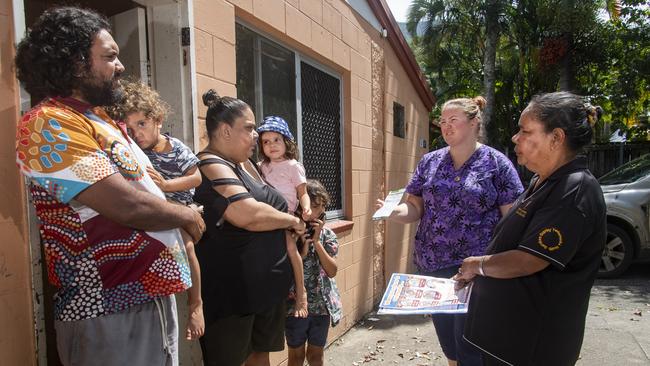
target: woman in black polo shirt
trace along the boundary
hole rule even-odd
[[[520,117],[518,133],[512,138],[519,163],[535,173],[528,189],[516,200],[511,209],[496,227],[494,236],[484,256],[466,258],[455,278],[462,282],[474,282],[464,337],[482,351],[485,365],[573,365],[579,357],[590,293],[598,268],[606,237],[606,209],[600,185],[587,168],[586,158],[578,154],[592,139],[592,127],[603,110],[586,104],[579,97],[565,91],[535,96]]]

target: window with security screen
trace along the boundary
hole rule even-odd
[[[326,188],[332,199],[329,210],[342,210],[342,199],[341,184],[342,180],[341,131],[340,80],[304,62],[301,62],[301,92],[302,114],[302,142],[303,160],[307,177],[320,180]]]
[[[341,100],[341,81],[340,77],[314,62],[305,60],[300,54],[260,35],[248,27],[238,23],[236,29],[237,97],[247,102],[254,111],[258,124],[268,115],[278,115],[286,120],[292,133],[296,138],[300,151],[301,159],[309,179],[318,179],[326,188],[333,201],[327,209],[327,218],[338,218],[343,216],[344,179]]]
[[[404,106],[394,101],[393,106],[393,135],[404,139],[405,135]]]

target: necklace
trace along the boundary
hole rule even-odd
[[[529,201],[532,197],[540,191],[541,191],[543,187],[547,184],[547,180],[545,180],[540,184],[538,186],[539,179],[538,179],[533,186],[531,193],[521,201],[523,202],[521,203]]]
[[[448,153],[454,173],[456,174],[453,180],[457,183],[460,182],[462,173],[463,173],[464,168],[470,160],[471,160],[482,145],[483,144],[477,143],[476,143],[474,149],[468,157],[463,162],[457,169],[452,155],[450,150]]]

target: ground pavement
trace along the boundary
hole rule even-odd
[[[577,366],[591,366],[650,365],[650,264],[638,264],[631,267],[624,275],[617,279],[597,280],[593,290],[587,317],[584,342]],[[397,365],[434,366],[447,366],[446,361],[438,343],[430,318],[422,316],[396,316],[377,315],[373,312],[325,350],[326,365],[335,366]]]

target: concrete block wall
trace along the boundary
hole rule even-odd
[[[405,187],[408,183],[412,174],[420,159],[429,149],[419,147],[419,140],[424,139],[428,141],[429,114],[414,88],[407,81],[407,75],[394,52],[386,52],[385,96],[384,113],[386,122],[384,126],[386,170],[386,191]],[[386,261],[385,268],[387,280],[393,272],[412,272],[416,269],[412,263],[412,244],[416,229],[416,224],[406,225],[390,223],[386,226]],[[395,136],[393,130],[393,105],[394,101],[404,106],[405,132],[405,139]]]
[[[260,30],[262,35],[269,36],[340,73],[344,84],[344,113],[346,181],[346,219],[354,223],[352,230],[338,234],[341,245],[338,259],[339,271],[336,278],[343,299],[344,315],[341,324],[330,331],[330,340],[340,336],[373,307],[373,271],[372,264],[373,238],[371,217],[374,210],[374,201],[382,195],[374,189],[371,180],[373,154],[384,153],[373,149],[371,104],[372,100],[371,44],[375,42],[384,48],[386,56],[384,146],[386,161],[384,175],[387,189],[403,188],[424,150],[417,147],[417,139],[428,138],[428,114],[390,45],[343,0],[194,0],[195,45],[199,101],[200,94],[211,87],[223,95],[236,96],[235,23],[238,18]],[[388,225],[386,241],[386,273],[411,270],[410,247],[415,227]],[[404,139],[392,137],[392,100],[404,105],[408,136]],[[201,146],[206,144],[204,128],[205,107],[199,106],[199,129],[202,133]],[[285,362],[286,354],[273,355],[273,364]]]
[[[373,287],[373,226],[370,218],[374,210],[374,201],[382,195],[373,179],[380,177],[386,190],[404,187],[424,150],[418,147],[418,140],[428,135],[428,114],[394,52],[386,40],[351,8],[345,0],[193,0],[193,15],[198,111],[199,148],[205,146],[205,110],[200,97],[205,90],[213,88],[223,95],[236,96],[235,22],[238,17],[264,34],[340,73],[343,82],[345,191],[345,219],[353,223],[353,229],[340,233],[339,271],[336,278],[343,298],[344,316],[340,325],[330,331],[330,339],[336,339],[372,308],[377,289]],[[13,68],[14,50],[13,18],[10,0],[0,0],[0,121],[6,124],[0,147],[0,199],[3,203],[0,209],[0,233],[5,239],[0,248],[0,323],[8,330],[0,335],[0,353],[7,364],[31,365],[36,363],[29,244],[24,185],[15,166],[14,133],[19,116],[19,91]],[[411,270],[411,244],[415,226],[403,226],[388,224],[383,235],[386,276],[393,272]],[[373,75],[372,45],[382,47],[385,66],[383,104],[383,137],[378,140],[372,123]],[[407,134],[405,140],[392,136],[392,104],[394,100],[404,105]],[[200,364],[196,347],[191,347],[193,354],[183,358],[187,364]],[[286,351],[273,355],[272,364],[276,365],[286,363]],[[378,173],[372,163],[384,159],[382,171]]]
[[[330,331],[330,340],[337,338],[373,307],[373,228],[371,220],[375,200],[384,193],[376,191],[371,180],[375,153],[386,159],[384,176],[387,190],[403,187],[425,149],[417,148],[418,138],[428,138],[428,113],[387,41],[343,0],[194,0],[194,20],[197,90],[200,104],[200,94],[212,87],[222,95],[236,96],[235,22],[237,18],[256,28],[260,32],[338,72],[343,80],[343,95],[346,180],[346,220],[354,222],[353,229],[339,234],[340,248],[338,259],[339,271],[336,278],[343,299],[344,315],[341,324]],[[384,150],[373,149],[372,110],[372,56],[371,47],[373,42],[383,47],[386,58],[384,132]],[[388,277],[393,272],[411,270],[411,244],[415,226],[388,225],[386,230],[385,269]],[[392,136],[392,100],[404,105],[407,125],[407,138],[401,139]],[[204,125],[205,108],[200,105],[198,122],[201,133],[201,148],[206,142]],[[284,364],[286,351],[272,356],[272,364]]]
[[[0,244],[0,320],[3,330],[0,334],[0,363],[8,365],[36,365],[30,261],[25,199],[23,180],[16,167],[15,142],[16,125],[19,119],[19,91],[13,68],[13,59],[15,54],[13,29],[14,25],[11,1],[3,0],[0,3],[0,118],[3,132],[0,136],[0,207],[0,236],[3,240]]]

